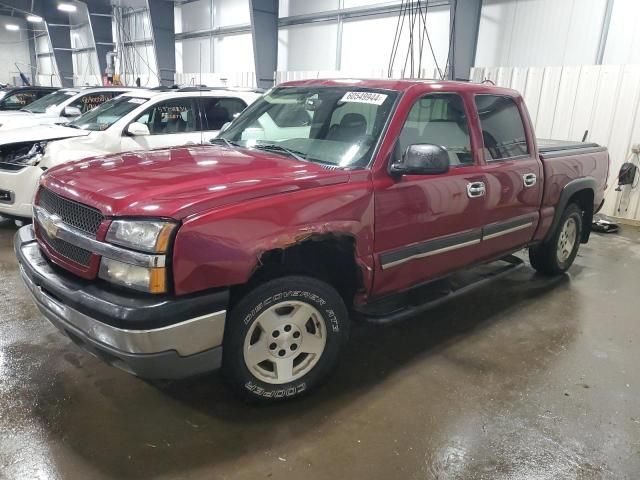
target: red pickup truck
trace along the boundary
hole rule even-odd
[[[517,266],[512,253],[528,247],[532,267],[544,274],[564,273],[573,262],[580,244],[588,241],[592,216],[602,205],[610,163],[606,149],[595,144],[537,141],[523,100],[516,91],[471,83],[411,80],[314,80],[285,83],[271,90],[234,120],[209,146],[190,146],[88,159],[52,168],[44,175],[34,203],[34,223],[19,230],[14,243],[24,280],[42,313],[76,343],[114,365],[146,378],[177,378],[222,368],[226,380],[246,397],[270,401],[294,397],[318,385],[336,365],[347,340],[351,318],[357,317],[381,323],[410,316],[434,300],[428,286],[464,268],[504,259]]]

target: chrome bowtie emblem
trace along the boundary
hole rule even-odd
[[[41,215],[39,218],[42,227],[50,238],[54,239],[57,238],[57,234],[59,229],[58,221],[59,223],[62,219],[56,215]]]

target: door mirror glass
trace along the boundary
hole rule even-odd
[[[70,106],[66,106],[63,111],[62,115],[65,117],[76,117],[81,115],[82,113],[80,109],[76,107]]]
[[[440,146],[431,144],[414,144],[408,146],[401,160],[392,164],[390,169],[392,174],[403,175],[408,174],[429,175],[446,173],[449,169],[449,154],[446,149]]]
[[[132,136],[146,136],[150,135],[150,132],[148,126],[142,123],[136,122],[132,122],[127,128],[127,133]]]

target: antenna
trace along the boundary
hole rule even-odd
[[[200,145],[204,145],[204,132],[203,113],[202,90],[200,87],[200,94],[199,92],[200,99],[198,108],[200,120],[200,126],[201,140]],[[200,42],[199,47],[199,83],[202,87],[202,45]]]

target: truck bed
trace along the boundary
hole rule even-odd
[[[537,139],[538,150],[543,159],[564,156],[579,155],[589,153],[593,153],[602,151],[606,151],[606,148],[592,142],[586,142],[559,140],[547,139]]]

